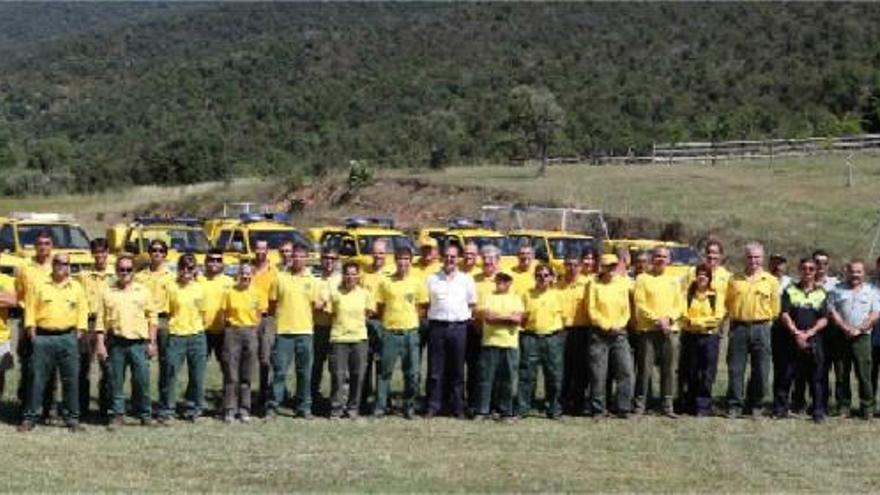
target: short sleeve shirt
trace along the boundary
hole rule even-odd
[[[473,278],[469,275],[461,273],[456,270],[451,277],[442,271],[430,276],[427,283],[428,292],[430,304],[428,312],[428,319],[450,322],[462,322],[472,318],[471,305],[476,305],[477,299],[476,287]]]
[[[880,310],[877,292],[873,287],[867,284],[863,284],[858,290],[854,290],[848,283],[844,282],[837,285],[831,294],[829,301],[829,306],[836,310],[843,320],[852,325],[858,325],[862,323],[870,313]]]

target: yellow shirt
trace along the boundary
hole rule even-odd
[[[319,276],[315,278],[319,287],[319,293],[328,295],[341,284],[342,278],[340,274],[336,273],[325,279]],[[313,311],[314,326],[326,327],[329,328],[332,324],[332,315],[323,310],[319,310]]]
[[[40,282],[48,281],[51,279],[52,267],[51,256],[42,264],[38,263],[35,258],[30,258],[27,263],[20,267],[16,273],[15,285],[15,289],[20,305],[24,306],[25,300],[33,286]]]
[[[222,333],[225,327],[223,312],[225,293],[235,285],[234,279],[224,274],[218,274],[212,279],[205,278],[200,278],[199,283],[203,286],[204,300],[204,310],[205,331],[209,333]]]
[[[268,308],[268,303],[270,298],[271,289],[277,279],[278,269],[268,261],[262,270],[258,270],[255,264],[253,267],[252,286],[255,288],[262,299],[261,303],[262,307]]]
[[[535,286],[534,271],[535,266],[533,263],[528,269],[524,270],[520,269],[519,265],[512,268],[507,272],[513,277],[512,286],[513,291],[523,296]]]
[[[205,330],[204,311],[205,299],[203,285],[197,281],[192,281],[184,286],[176,282],[167,289],[167,300],[166,304],[169,309],[169,322],[169,335],[188,336],[197,334]]]
[[[174,275],[163,265],[159,270],[153,271],[148,267],[138,272],[135,276],[134,281],[146,286],[150,291],[155,303],[158,313],[169,313],[167,290],[176,283]]]
[[[591,280],[591,277],[579,274],[573,282],[569,282],[562,278],[556,283],[556,288],[560,291],[563,301],[563,318],[565,327],[584,327],[589,324],[589,320],[585,301],[587,288]]]
[[[98,312],[94,328],[96,332],[109,332],[118,337],[135,340],[140,339],[150,339],[149,331],[150,325],[157,325],[158,321],[155,303],[148,288],[141,284],[134,282],[124,289],[114,284],[105,289],[98,302]]]
[[[361,278],[361,283],[360,285],[368,291],[374,299],[376,298],[380,284],[387,279],[389,275],[384,267],[381,271],[376,272],[371,268],[367,268],[362,271]]]
[[[775,319],[779,315],[781,307],[779,281],[768,272],[761,271],[751,280],[743,274],[737,274],[731,278],[725,298],[727,310],[732,320],[750,322]]]
[[[277,279],[270,292],[269,299],[277,301],[276,312],[276,320],[277,334],[288,335],[313,335],[313,306],[321,297],[320,286],[314,276],[306,270],[303,274],[295,275],[289,272],[279,272]]]
[[[93,270],[84,270],[79,273],[77,278],[84,288],[89,305],[89,312],[90,316],[96,316],[101,302],[101,298],[103,293],[107,288],[115,283],[115,271],[108,265],[105,270],[100,272]]]
[[[0,344],[1,344],[7,341],[11,338],[11,332],[7,322],[8,318],[8,308],[0,308]],[[0,292],[15,293],[15,279],[8,275],[0,273]]]
[[[717,266],[712,273],[712,278],[710,288],[717,294],[721,301],[723,301],[732,275],[724,266]],[[684,288],[686,292],[696,277],[696,267],[691,267],[686,278],[686,284]]]
[[[419,328],[419,315],[418,306],[429,302],[426,283],[420,278],[409,273],[406,278],[400,279],[396,276],[392,276],[384,280],[380,285],[377,293],[376,304],[383,306],[382,319],[384,328],[389,331],[405,331]]]
[[[487,347],[518,348],[518,334],[521,330],[521,326],[514,324],[496,324],[484,322],[482,332],[482,345]],[[525,307],[521,296],[512,292],[501,294],[493,292],[486,295],[481,305],[481,311],[488,311],[501,316],[510,316],[516,313],[525,313]]]
[[[64,331],[74,328],[82,332],[86,331],[88,327],[88,302],[81,284],[72,279],[68,278],[59,283],[51,279],[32,286],[26,298],[25,315],[25,328],[35,327],[40,329]]]
[[[598,278],[588,285],[587,292],[587,306],[590,320],[592,325],[604,331],[619,330],[625,329],[630,318],[630,289],[631,283],[628,277],[614,275],[610,282],[604,283]]]
[[[550,334],[563,328],[563,297],[560,291],[551,287],[541,292],[536,288],[531,289],[523,296],[524,304],[527,315],[527,319],[524,326],[526,331],[538,334]]]
[[[426,265],[422,265],[421,263],[414,264],[411,268],[411,274],[419,278],[425,283],[426,283],[428,277],[433,274],[439,272],[442,268],[442,264],[439,260],[435,260]]]
[[[650,331],[655,329],[654,321],[660,318],[669,317],[672,321],[672,330],[680,329],[680,320],[687,308],[681,283],[679,278],[666,271],[660,275],[648,273],[641,274],[636,280],[633,292],[633,297],[636,316],[635,331]]]
[[[725,313],[724,301],[711,291],[703,294],[695,293],[689,302],[682,329],[686,332],[711,334],[716,332],[724,317]]]
[[[330,333],[330,343],[355,343],[367,340],[366,315],[367,310],[372,311],[374,307],[372,295],[362,287],[357,287],[345,293],[338,289],[333,291],[330,296],[329,312],[333,314],[333,321]]]
[[[252,284],[245,289],[241,289],[237,285],[232,287],[224,293],[223,309],[228,325],[232,327],[243,327],[248,328],[258,326],[261,316],[267,309],[263,303],[266,300],[260,290]]]

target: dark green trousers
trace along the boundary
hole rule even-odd
[[[485,346],[481,348],[479,365],[480,377],[478,388],[478,398],[477,415],[490,415],[493,394],[498,396],[498,407],[502,415],[509,416],[514,414],[513,400],[517,379],[517,367],[520,361],[519,350],[515,348],[509,348]]]
[[[637,344],[636,357],[636,374],[634,404],[634,409],[638,412],[644,412],[648,399],[650,378],[653,374],[655,363],[659,363],[660,373],[660,387],[663,411],[672,411],[675,380],[675,365],[677,361],[679,332],[671,332],[665,335],[662,331],[635,332],[635,340]]]
[[[418,329],[414,328],[406,331],[385,331],[382,340],[380,364],[380,374],[377,388],[375,412],[383,413],[387,407],[393,373],[398,361],[401,361],[404,384],[403,406],[405,410],[411,413],[414,408],[415,399],[418,392],[418,381],[420,361],[420,341]]]
[[[609,376],[617,387],[616,400],[616,413],[628,413],[632,406],[634,376],[632,355],[627,333],[610,334],[598,328],[593,328],[589,334],[589,350],[591,413],[595,415],[603,415],[606,411],[606,401],[607,383]]]
[[[110,335],[108,339],[108,359],[113,388],[111,414],[115,417],[125,415],[125,402],[124,387],[126,368],[131,370],[131,401],[135,414],[141,418],[149,418],[151,414],[150,379],[150,365],[147,353],[147,341],[126,339]]]
[[[160,388],[160,417],[171,417],[174,413],[176,405],[176,383],[178,373],[186,360],[188,375],[188,382],[184,414],[187,418],[200,416],[204,408],[205,385],[205,372],[207,357],[207,342],[205,334],[202,332],[197,334],[184,336],[169,334],[167,340],[165,365],[161,372],[164,377],[164,388]]]
[[[24,419],[28,421],[35,422],[41,414],[45,387],[52,378],[57,369],[60,373],[63,399],[63,412],[66,424],[76,424],[79,419],[79,374],[80,358],[77,332],[72,331],[66,333],[54,334],[48,333],[36,335],[32,342],[33,346],[29,371],[30,375],[30,383],[27,408],[25,412]]]
[[[548,416],[555,417],[561,415],[561,403],[560,398],[563,367],[563,342],[559,332],[553,334],[540,336],[531,332],[521,332],[520,337],[520,354],[518,400],[518,413],[523,416],[528,415],[532,408],[532,400],[537,370],[541,368],[545,383],[544,387],[546,404],[546,412]]]
[[[849,353],[851,357],[852,366],[855,371],[858,384],[860,404],[860,411],[864,417],[869,418],[873,415],[875,401],[873,385],[871,381],[872,353],[871,334],[862,334],[857,337],[848,339]]]
[[[281,406],[285,396],[287,374],[292,362],[295,366],[296,384],[295,391],[296,411],[300,414],[311,413],[312,400],[311,395],[311,376],[313,364],[313,336],[309,334],[276,334],[271,354],[272,370],[272,385],[271,396],[267,405],[267,409],[274,410]]]

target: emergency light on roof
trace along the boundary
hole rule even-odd
[[[291,219],[291,214],[276,212],[275,213],[269,212],[264,213],[242,213],[238,216],[242,222],[249,223],[261,221],[273,221],[281,223],[288,223]]]
[[[203,223],[202,219],[195,217],[183,217],[161,216],[136,216],[134,219],[135,222],[143,225],[170,224],[180,224],[190,226],[199,226]]]
[[[9,218],[20,220],[47,221],[60,221],[75,222],[74,216],[69,214],[53,213],[25,212],[12,212]]]
[[[372,226],[388,228],[389,229],[393,229],[395,225],[393,219],[389,217],[359,217],[350,217],[345,219],[344,222],[347,228]]]
[[[494,230],[496,226],[495,221],[490,219],[478,219],[462,217],[457,217],[448,220],[447,225],[449,229],[466,229],[481,228]]]

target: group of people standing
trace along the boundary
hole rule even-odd
[[[842,282],[828,275],[828,254],[821,251],[799,261],[796,282],[784,275],[785,258],[770,256],[770,271],[764,271],[764,248],[758,243],[746,244],[744,270],[734,275],[723,266],[724,248],[716,239],[706,243],[703,261],[684,278],[669,271],[670,250],[660,246],[630,265],[628,252],[599,255],[594,251],[567,253],[560,274],[549,264],[535,262],[531,245],[520,246],[515,267],[502,269],[500,251],[492,245],[446,245],[439,257],[436,240],[423,241],[417,262],[411,249],[374,242],[369,266],[340,261],[337,250],[324,248],[317,274],[307,266],[308,247],[291,243],[281,246],[281,264],[271,263],[267,241],[256,241],[254,262],[237,267],[235,280],[225,274],[222,252],[210,250],[200,273],[194,255],[182,254],[174,272],[166,266],[167,247],[160,239],[149,243],[150,264],[136,273],[132,256],[122,255],[109,267],[106,240],[91,241],[95,267],[71,277],[68,256],[53,253],[50,233],[38,235],[35,256],[12,277],[0,275],[0,383],[12,360],[7,311],[20,305],[24,313],[17,349],[22,377],[18,391],[23,410],[19,431],[27,432],[53,412],[56,376],[60,376],[63,398],[60,414],[70,431],[81,431],[80,415],[89,412],[91,364],[100,363],[98,404],[111,429],[125,424],[124,378],[131,375],[131,410],[143,425],[170,425],[177,416],[194,422],[205,413],[205,370],[212,354],[223,369],[222,420],[248,422],[255,411],[272,420],[290,400],[296,416],[307,419],[319,412],[333,418],[399,413],[406,419],[444,415],[513,421],[538,410],[552,420],[565,415],[641,415],[654,408],[670,418],[682,414],[711,415],[721,336],[728,334],[726,415],[763,415],[772,401],[772,413],[780,418],[806,406],[806,392],[811,396],[810,415],[820,423],[828,411],[831,370],[837,411],[848,412],[851,405],[850,376],[854,369],[859,382],[860,417],[872,418],[880,352],[875,326],[880,308],[877,291],[867,280],[863,261],[850,260]],[[151,359],[159,365],[158,410],[154,412],[150,383]],[[392,404],[392,376],[399,365],[404,379],[399,404]],[[176,400],[177,378],[186,363],[188,381],[182,405]],[[422,354],[428,355],[425,400],[419,410]],[[327,366],[331,391],[328,404],[320,387]],[[536,377],[540,369],[544,382],[543,401],[536,400]],[[291,365],[295,376],[293,393],[287,391]],[[656,383],[660,397],[651,397]]]

